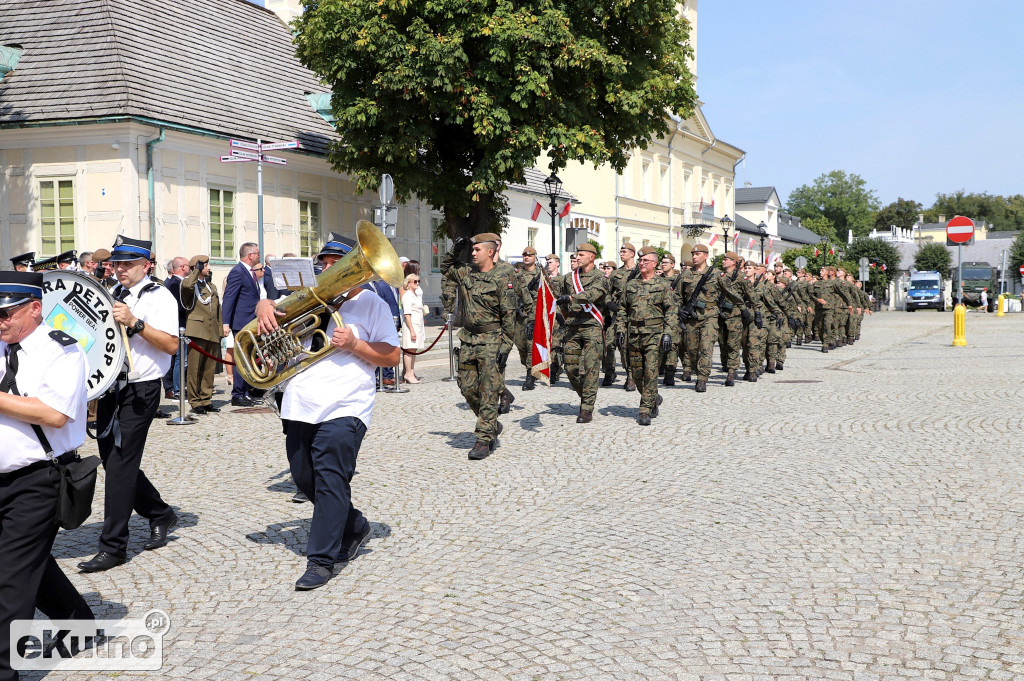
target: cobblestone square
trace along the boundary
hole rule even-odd
[[[79,530],[59,534],[53,553],[101,618],[140,617],[155,607],[171,614],[163,669],[146,678],[229,679],[491,680],[648,679],[753,681],[759,679],[1011,679],[1024,677],[1021,405],[1023,316],[967,315],[968,348],[952,348],[952,313],[882,313],[866,320],[861,342],[825,355],[815,345],[792,348],[784,372],[727,389],[716,366],[707,393],[698,396],[690,383],[666,389],[661,415],[649,429],[635,424],[638,395],[615,387],[600,390],[593,424],[577,425],[577,400],[567,383],[521,392],[522,368],[512,359],[507,380],[516,398],[497,452],[482,462],[467,461],[474,419],[447,374],[447,354],[435,350],[422,361],[424,381],[405,394],[380,394],[353,484],[354,498],[374,527],[363,554],[316,592],[296,592],[312,506],[294,503],[279,420],[266,410],[225,410],[188,427],[153,423],[143,468],[184,521],[163,550],[139,552],[149,526],[134,517],[128,563],[104,573],[79,574],[74,565],[93,554],[102,518],[102,472],[95,515]],[[45,678],[136,679],[135,673],[53,674]]]

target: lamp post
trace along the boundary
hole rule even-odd
[[[556,200],[560,193],[560,189],[562,182],[553,172],[544,182],[545,190],[550,199],[549,208],[550,206],[551,225],[552,253],[558,255],[556,237],[556,213],[557,205]]]
[[[763,220],[758,226],[758,231],[760,240],[761,258],[761,264],[765,265],[764,243],[767,236],[767,225]]]
[[[720,221],[723,231],[723,247],[726,252],[728,251],[728,245],[729,231],[734,222],[734,221],[729,218],[728,213],[722,217]]]

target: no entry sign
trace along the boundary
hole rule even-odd
[[[961,244],[969,242],[974,235],[975,225],[971,219],[961,216],[956,216],[948,222],[946,230],[948,240],[954,243]]]

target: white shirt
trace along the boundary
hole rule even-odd
[[[285,419],[315,424],[342,417],[353,416],[358,418],[369,428],[376,393],[375,366],[344,350],[337,351],[287,381],[282,401],[281,416]],[[369,343],[382,342],[398,347],[399,341],[393,318],[387,303],[372,291],[361,290],[357,295],[343,303],[339,311],[345,325],[352,329],[357,338]],[[337,325],[332,320],[327,327],[326,333],[329,339]]]
[[[268,297],[266,289],[263,283],[263,280],[256,277],[255,272],[251,266],[244,262],[240,261],[248,270],[250,275],[254,280],[257,285],[259,294],[259,300],[263,300]]]
[[[178,304],[171,292],[161,285],[139,296],[142,289],[153,282],[147,276],[129,290],[130,294],[124,301],[135,316],[147,325],[176,337],[178,333]],[[139,374],[139,379],[130,382],[135,383],[161,378],[167,373],[171,362],[171,355],[159,350],[139,334],[134,334],[129,340],[129,346],[135,371]]]
[[[85,353],[77,343],[65,346],[48,336],[53,328],[41,323],[33,332],[20,343],[16,384],[21,396],[34,397],[68,417],[67,424],[58,429],[42,426],[42,430],[53,450],[53,455],[57,456],[81,446],[85,442],[87,414],[86,386],[88,369]],[[0,441],[4,442],[0,450],[0,473],[9,473],[48,458],[31,425],[7,415],[0,414]],[[7,343],[0,342],[0,377],[6,372]]]

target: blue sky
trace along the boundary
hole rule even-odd
[[[705,0],[698,5],[698,94],[704,103],[703,110],[716,136],[747,151],[746,163],[737,168],[737,184],[774,185],[784,203],[793,189],[835,168],[859,174],[885,205],[900,196],[930,206],[937,192],[967,191],[1006,195],[1024,193],[1024,2],[1004,0],[859,0],[778,0]]]

